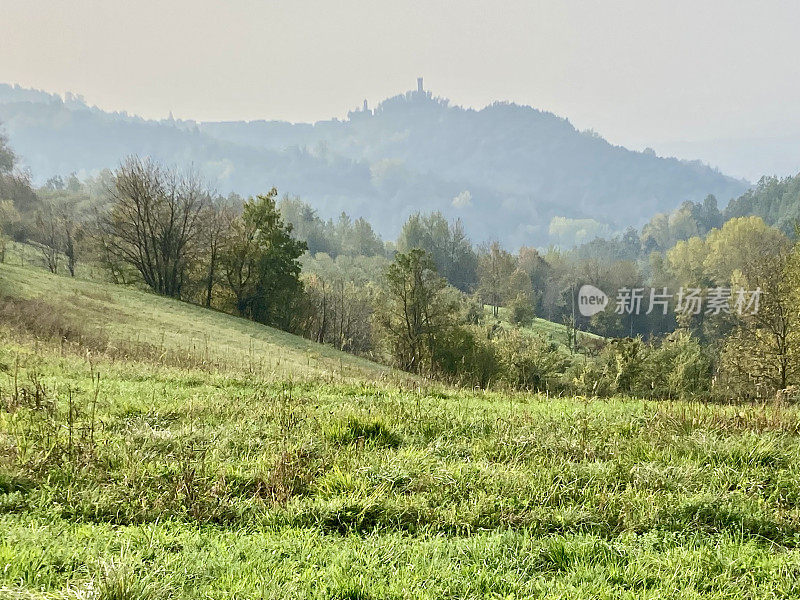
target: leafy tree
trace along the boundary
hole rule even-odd
[[[285,222],[293,225],[294,237],[307,242],[308,251],[312,256],[318,253],[324,253],[334,258],[341,254],[353,256],[381,256],[385,254],[384,244],[380,237],[373,229],[370,223],[363,218],[359,218],[354,221],[346,213],[342,213],[335,225],[331,220],[323,221],[314,209],[299,198],[284,196],[278,207]]]
[[[398,251],[406,252],[414,248],[423,249],[430,254],[438,271],[451,285],[465,292],[470,291],[476,282],[476,271],[477,257],[459,219],[451,223],[438,211],[427,215],[416,213],[411,215],[404,225],[397,241]]]
[[[688,239],[699,234],[700,230],[694,215],[694,205],[689,201],[670,214],[662,213],[656,215],[642,228],[641,243],[644,249],[648,252],[655,250],[664,251],[675,245],[678,241]]]
[[[534,311],[539,314],[543,309],[543,301],[547,288],[551,274],[553,269],[545,259],[535,248],[523,247],[519,250],[518,261],[518,268],[527,274],[531,285],[531,297],[533,301]]]
[[[719,388],[729,394],[762,397],[772,395],[777,391],[800,382],[800,303],[797,299],[800,292],[800,249],[796,245],[790,252],[785,244],[773,249],[771,253],[754,256],[733,278],[733,283],[749,291],[760,290],[758,311],[746,310],[736,321],[733,331],[725,338],[721,355],[721,375]]]
[[[446,281],[437,274],[434,262],[428,253],[421,249],[415,248],[406,253],[397,253],[394,262],[386,269],[385,282],[377,307],[376,317],[378,325],[382,330],[391,355],[398,366],[407,371],[419,373],[433,370],[438,342],[442,343],[453,324],[459,305],[445,291]]]
[[[371,225],[363,218],[358,218],[353,222],[351,227],[345,236],[341,239],[341,243],[344,253],[353,256],[375,256],[382,255],[384,251],[384,245],[381,239],[374,231]]]
[[[9,206],[3,211],[5,218],[0,224],[0,237],[7,235],[23,243],[36,226],[35,219],[36,212],[40,207],[40,203],[31,185],[30,176],[25,172],[16,171],[16,156],[10,147],[7,139],[0,130],[0,202],[10,202]]]
[[[774,177],[762,177],[754,188],[749,190],[741,196],[731,201],[724,211],[724,219],[730,219],[738,217],[753,216],[761,217],[767,224],[775,227],[787,235],[793,234],[795,226],[800,220],[800,174],[793,177],[780,178]]]
[[[712,229],[705,238],[695,237],[679,242],[666,253],[666,268],[675,286],[706,289],[715,287],[730,288],[739,280],[746,286],[747,272],[752,277],[763,278],[763,269],[771,263],[772,257],[785,252],[789,242],[781,232],[767,225],[758,217],[742,217],[729,220],[719,229]],[[724,314],[710,321],[702,310],[698,315],[682,314],[678,316],[679,324],[705,341],[716,340],[728,334],[734,322],[725,318]]]
[[[752,216],[730,219],[719,229],[712,230],[708,235],[705,242],[707,249],[704,266],[707,275],[710,279],[719,284],[730,282],[735,272],[756,267],[761,257],[773,255],[787,246],[788,240],[781,232],[769,226],[759,217]]]
[[[663,251],[667,249],[671,246],[671,234],[669,228],[669,216],[664,213],[658,213],[642,228],[641,241],[642,245],[647,252],[658,251]]]
[[[535,310],[529,295],[521,294],[517,294],[509,303],[509,319],[512,324],[519,326],[531,326],[535,317]]]
[[[12,149],[10,148],[7,137],[0,131],[0,175],[8,175],[12,173],[16,162],[16,157]]]
[[[690,210],[693,217],[701,234],[703,234],[713,229],[723,226],[723,216],[718,207],[718,203],[716,198],[713,194],[709,194],[704,200],[702,204],[698,203],[690,203]]]
[[[510,281],[517,268],[516,258],[500,246],[499,242],[495,241],[489,245],[481,248],[478,260],[478,279],[479,283],[478,294],[485,304],[491,305],[493,314],[496,318],[499,313],[499,307],[503,305],[509,297],[511,288]]]
[[[294,236],[298,239],[305,241],[308,247],[308,251],[312,256],[318,253],[324,253],[334,257],[342,253],[342,246],[337,232],[333,224],[330,220],[326,222],[321,219],[313,208],[298,197],[291,197],[287,195],[281,199],[278,207],[284,222],[292,225]]]
[[[298,259],[307,249],[306,243],[292,238],[292,226],[284,224],[276,206],[277,190],[273,188],[265,195],[260,195],[245,202],[242,215],[231,223],[226,245],[221,257],[227,283],[235,298],[238,313],[253,320],[285,329],[296,327],[297,306],[302,294],[302,284],[299,277],[301,269]]]
[[[693,237],[688,240],[680,241],[666,253],[666,265],[672,277],[682,286],[706,287],[712,283],[707,269],[708,247],[704,239],[697,237]]]

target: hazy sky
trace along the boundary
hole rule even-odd
[[[266,118],[305,121],[341,116],[367,98],[372,103],[415,87],[416,76],[424,76],[426,88],[463,106],[480,107],[495,100],[510,100],[555,112],[570,119],[579,128],[593,128],[613,142],[639,147],[661,141],[800,134],[800,3],[796,1],[679,0],[571,1],[387,1],[123,0],[0,0],[0,81],[59,92],[68,90],[83,94],[91,105],[159,118],[172,111],[176,116],[201,120]]]

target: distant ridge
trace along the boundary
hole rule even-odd
[[[279,121],[194,122],[169,119],[155,121],[91,107],[77,94],[59,95],[0,83],[0,122],[38,183],[55,174],[86,174],[113,167],[127,154],[149,155],[171,164],[194,165],[222,191],[251,195],[276,185],[282,193],[299,194],[327,218],[343,212],[368,218],[382,234],[393,237],[411,212],[440,210],[449,218],[460,218],[475,242],[496,238],[508,246],[551,244],[551,223],[578,222],[587,235],[612,233],[644,222],[657,212],[672,210],[685,200],[698,201],[713,193],[723,205],[749,186],[701,163],[658,157],[653,151],[637,152],[614,146],[594,133],[577,131],[566,119],[525,106],[500,101],[480,110],[460,108],[420,87],[385,100],[372,109],[365,106],[350,112],[347,119],[295,124]]]

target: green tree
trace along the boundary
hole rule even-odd
[[[746,310],[736,319],[734,328],[724,341],[721,354],[721,375],[718,388],[729,394],[762,397],[769,396],[782,389],[800,383],[800,303],[797,298],[800,291],[800,249],[797,245],[789,252],[784,245],[776,248],[769,254],[755,255],[733,279],[733,285],[742,287],[748,291],[760,290],[758,310]]]
[[[504,305],[510,295],[510,281],[517,267],[515,257],[501,247],[500,243],[496,241],[481,249],[478,260],[478,279],[479,283],[478,294],[484,303],[490,305],[494,316],[497,317],[499,313],[499,307]]]
[[[7,137],[0,131],[0,175],[8,175],[13,171],[16,161],[16,157],[9,145]]]
[[[420,248],[430,253],[438,272],[453,286],[465,292],[471,291],[476,282],[476,272],[477,258],[470,242],[464,231],[462,223],[458,220],[451,223],[438,211],[427,215],[416,213],[411,215],[404,225],[397,241],[397,249],[404,253],[414,248]]]
[[[371,225],[363,218],[358,218],[352,224],[347,238],[342,240],[342,246],[345,253],[354,256],[377,256],[384,254],[384,245],[381,239],[374,231]]]
[[[378,302],[376,313],[377,323],[384,334],[384,338],[391,355],[398,366],[407,371],[419,373],[433,370],[437,344],[443,342],[454,323],[454,316],[458,310],[458,303],[447,293],[445,280],[437,274],[434,262],[429,254],[422,249],[416,248],[406,253],[397,253],[394,262],[386,269],[385,284]]]
[[[708,278],[721,285],[730,282],[735,272],[750,269],[755,273],[758,269],[759,257],[773,255],[782,249],[786,249],[788,241],[785,235],[767,224],[759,217],[743,217],[728,220],[720,229],[711,230],[706,239],[707,252],[704,266]]]
[[[284,224],[276,206],[277,190],[273,188],[265,195],[260,195],[245,202],[241,216],[232,222],[221,257],[227,283],[235,298],[237,311],[243,316],[259,322],[289,330],[296,326],[295,320],[297,305],[301,298],[303,288],[300,278],[301,265],[298,259],[307,249],[306,243],[293,238],[291,224]]]
[[[15,169],[17,159],[5,136],[0,130],[0,202],[11,202],[3,211],[5,217],[0,224],[0,238],[7,235],[20,242],[24,242],[34,229],[36,225],[35,220],[36,212],[40,207],[39,200],[32,188],[29,175]]]
[[[540,314],[543,310],[543,301],[549,280],[553,269],[535,248],[523,247],[519,250],[518,263],[518,268],[527,274],[531,284],[531,296],[533,303],[535,312]]]

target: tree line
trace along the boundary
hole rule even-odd
[[[300,198],[280,197],[274,188],[252,198],[217,194],[196,173],[167,168],[148,159],[129,157],[116,169],[86,179],[54,177],[37,190],[26,173],[20,171],[5,139],[0,145],[0,251],[12,239],[36,247],[45,268],[74,276],[81,266],[116,283],[144,285],[156,293],[234,314],[414,372],[473,386],[503,385],[540,391],[594,395],[622,393],[660,397],[693,394],[764,397],[800,384],[800,357],[795,304],[800,277],[793,236],[769,225],[759,216],[728,216],[728,211],[742,212],[747,198],[720,212],[713,196],[700,203],[684,203],[670,215],[657,215],[639,231],[629,229],[619,236],[595,240],[570,250],[522,248],[512,254],[498,242],[474,246],[458,221],[450,222],[437,212],[411,214],[396,240],[386,243],[364,219],[323,219]],[[658,289],[756,287],[764,291],[761,310],[755,315],[682,315],[674,311],[635,315],[614,310],[613,303],[590,318],[575,313],[576,289],[585,282],[609,291],[624,288]],[[789,207],[792,184],[763,181],[751,194],[781,194],[776,206]],[[537,318],[561,325],[555,329]]]

